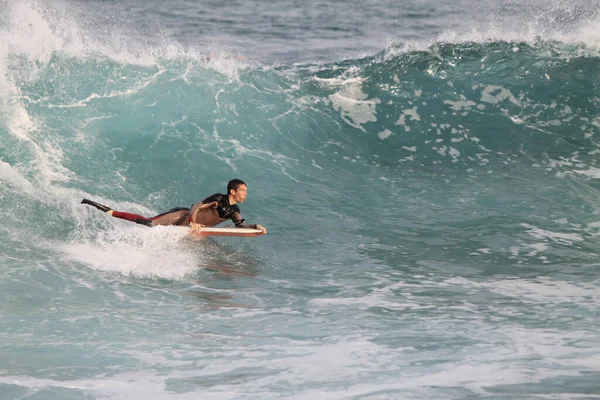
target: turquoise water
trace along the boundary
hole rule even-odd
[[[598,18],[592,3],[383,2],[353,6],[346,2],[235,2],[228,5],[185,2],[42,2],[1,0],[0,33],[0,266],[0,399],[476,399],[591,399],[600,397],[599,182],[597,155],[600,151]],[[150,216],[176,206],[187,206],[224,188],[232,177],[247,181],[250,195],[241,208],[247,221],[268,227],[268,236],[247,239],[217,238],[197,243],[179,227],[148,228],[112,218],[78,203],[85,196],[122,210]]]

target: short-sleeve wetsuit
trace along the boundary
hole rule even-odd
[[[196,214],[195,221],[189,221],[202,224],[208,226],[213,226],[226,220],[231,219],[237,227],[244,228],[252,228],[256,229],[256,224],[246,224],[244,219],[242,218],[239,207],[235,204],[231,205],[229,201],[229,196],[225,194],[217,193],[208,197],[201,201],[202,204],[207,204],[216,202],[218,206],[199,210]],[[189,218],[193,218],[191,214]]]

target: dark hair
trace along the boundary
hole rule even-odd
[[[240,185],[241,186],[242,185],[247,186],[245,182],[239,179],[233,179],[228,182],[227,189],[227,194],[230,194],[231,189],[232,190],[237,191]]]

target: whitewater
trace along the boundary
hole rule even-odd
[[[595,2],[521,1],[428,1],[309,2],[242,0],[225,3],[174,1],[0,1],[0,399],[600,399],[600,165],[600,53],[599,16]],[[182,227],[147,227],[114,218],[79,203],[86,197],[120,210],[151,216],[223,191],[233,177],[248,183],[248,199],[240,207],[246,221],[266,226],[266,237],[193,240]]]

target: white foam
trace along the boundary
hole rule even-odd
[[[329,88],[339,90],[335,93],[328,96],[334,110],[338,111],[345,122],[354,127],[366,132],[365,128],[361,126],[368,122],[373,122],[377,121],[376,112],[376,107],[381,101],[377,98],[373,98],[369,99],[367,94],[362,91],[363,78],[359,76],[361,72],[360,68],[354,67],[345,72],[342,76],[334,78],[325,79],[315,77],[314,80]]]
[[[588,169],[584,170],[574,170],[574,172],[578,174],[587,176],[593,179],[600,179],[600,168],[592,167],[588,167]]]
[[[417,108],[416,106],[409,109],[406,109],[402,111],[403,114],[411,118],[412,121],[420,121],[420,116],[417,112]]]
[[[481,101],[486,102],[492,104],[496,104],[501,102],[507,100],[516,105],[520,106],[519,102],[512,94],[509,90],[501,86],[495,85],[485,85],[482,92]]]
[[[383,131],[378,133],[379,138],[383,140],[388,138],[392,133],[390,130],[386,129]]]
[[[198,270],[198,254],[193,254],[183,248],[181,241],[187,234],[187,230],[180,227],[164,227],[160,226],[152,228],[134,226],[130,227],[119,226],[115,229],[104,231],[97,237],[71,243],[60,244],[60,249],[72,260],[83,263],[95,269],[148,278],[179,279]]]
[[[29,180],[21,173],[17,167],[14,167],[5,162],[0,159],[0,179],[22,193],[30,194],[34,192],[35,188]]]
[[[141,371],[139,372],[129,372],[118,374],[111,374],[110,377],[104,376],[97,379],[77,379],[61,380],[37,378],[26,376],[12,375],[7,375],[0,377],[0,383],[8,385],[13,385],[38,391],[44,389],[61,388],[97,394],[100,398],[119,399],[144,398],[153,399],[173,399],[173,394],[165,391],[165,376],[156,376],[149,372]],[[184,400],[191,399],[189,400],[198,399],[198,393],[179,393],[176,398]],[[223,398],[231,398],[231,396],[223,396],[211,397],[216,399]]]
[[[367,99],[367,95],[361,91],[360,87],[356,86],[352,86],[341,90],[340,92],[333,94],[328,97],[331,102],[334,109],[339,112],[343,120],[350,125],[365,132],[367,131],[361,125],[369,122],[373,122],[377,121],[376,112],[376,105],[380,103],[380,100],[376,98],[372,99]]]
[[[415,105],[415,107],[408,109],[406,109],[402,110],[402,113],[399,118],[396,122],[395,125],[400,126],[404,126],[405,131],[410,131],[410,127],[406,124],[406,118],[409,117],[411,121],[420,121],[420,116],[417,112],[417,108]]]
[[[446,104],[450,105],[451,108],[456,111],[461,111],[463,108],[467,110],[470,110],[472,106],[474,106],[478,104],[463,97],[465,96],[463,95],[460,96],[464,98],[461,100],[454,101],[450,100],[444,100],[443,103]]]
[[[570,233],[554,232],[535,227],[528,224],[521,224],[521,226],[529,229],[527,233],[534,237],[538,239],[549,239],[553,241],[558,243],[570,245],[574,242],[579,242],[585,240],[579,234],[575,233]]]
[[[55,9],[47,10],[35,1],[9,2],[9,9],[2,11],[7,13],[9,23],[4,30],[0,30],[0,122],[6,129],[13,139],[21,143],[30,153],[32,160],[28,160],[26,169],[21,168],[20,173],[25,176],[33,170],[35,183],[44,191],[54,182],[64,182],[71,179],[72,174],[63,164],[63,154],[57,137],[43,133],[44,127],[40,121],[34,120],[28,112],[26,104],[30,100],[22,95],[19,85],[21,81],[35,79],[38,66],[45,67],[53,52],[68,49],[75,54],[84,55],[85,51],[79,39],[77,24],[70,19],[66,10],[60,10],[60,5],[54,5]],[[58,14],[62,15],[60,20],[52,20]],[[11,174],[11,181],[15,182],[15,175]],[[64,11],[55,13],[51,11]]]
[[[531,8],[532,1],[523,1],[527,7],[519,7],[524,11],[507,16],[500,9],[487,6],[493,3],[480,3],[486,5],[486,14],[492,18],[471,18],[468,13],[460,13],[460,21],[449,22],[441,33],[434,36],[424,36],[420,39],[404,40],[399,43],[393,43],[387,48],[386,57],[393,57],[398,54],[402,54],[415,51],[429,51],[436,52],[437,47],[434,43],[451,43],[449,44],[504,42],[515,43],[512,49],[513,53],[521,51],[521,42],[534,47],[545,42],[558,43],[558,54],[561,56],[561,44],[583,46],[576,49],[565,49],[563,57],[597,55],[600,50],[600,31],[597,27],[600,23],[600,17],[594,12],[588,12],[588,16],[580,15],[580,21],[570,24],[556,24],[560,19],[557,14],[564,14],[564,7],[573,7],[567,4],[576,2],[545,2],[539,1],[536,6]],[[550,57],[555,56],[557,52],[545,52]],[[534,7],[535,14],[531,13]]]
[[[464,278],[450,278],[444,282],[453,285],[482,288],[510,297],[518,298],[525,301],[540,303],[550,303],[557,304],[569,302],[577,304],[582,307],[597,310],[600,303],[600,290],[598,290],[598,282],[586,282],[576,283],[553,279],[545,277],[541,277],[534,279],[504,279],[489,281],[478,282],[469,280]]]
[[[45,2],[33,0],[10,1],[9,10],[2,10],[9,16],[10,24],[7,31],[0,31],[0,60],[8,53],[25,55],[27,59],[46,65],[53,53],[58,52],[71,57],[85,58],[92,54],[99,58],[104,57],[120,63],[147,66],[159,65],[160,60],[186,59],[204,63],[209,67],[229,76],[237,76],[238,71],[248,65],[239,57],[232,57],[228,54],[227,45],[214,38],[210,42],[211,51],[189,47],[185,47],[169,38],[168,34],[154,36],[155,43],[151,45],[140,39],[142,35],[129,26],[117,22],[108,30],[104,29],[100,32],[95,32],[90,22],[86,20],[86,10],[69,2]],[[209,61],[207,55],[213,53]]]
[[[311,304],[322,307],[335,306],[352,306],[350,307],[362,306],[362,308],[375,307],[383,307],[392,310],[406,310],[429,309],[435,306],[421,304],[411,299],[409,294],[403,301],[388,299],[395,289],[401,288],[414,287],[418,286],[401,281],[381,288],[374,288],[370,293],[357,297],[316,298],[309,300]],[[422,281],[421,284],[427,284],[427,281]]]

